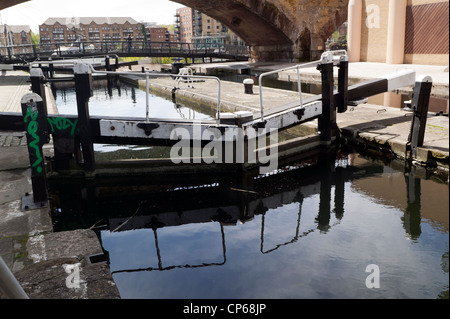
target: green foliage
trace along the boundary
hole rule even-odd
[[[34,33],[32,30],[31,33],[31,40],[32,44],[39,44],[40,42],[40,38],[39,33]]]
[[[335,31],[332,35],[331,37],[335,43],[336,42],[339,40],[340,35],[339,31]]]
[[[156,58],[151,58],[152,63],[157,64],[171,64],[173,62],[173,58],[167,57],[160,57]]]
[[[141,57],[119,57],[119,62],[131,62],[145,59],[147,58]]]
[[[157,25],[160,27],[167,28],[168,31],[175,31],[175,24],[171,24],[169,25]]]

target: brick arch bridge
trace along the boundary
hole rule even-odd
[[[251,47],[251,61],[289,61],[294,60],[315,59],[324,48],[324,42],[347,18],[348,0],[229,0],[171,0],[173,1],[194,8],[223,23],[244,40]]]

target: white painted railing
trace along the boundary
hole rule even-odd
[[[326,61],[333,62],[334,56],[346,56],[347,52],[344,50],[338,50],[334,51],[328,51],[323,53],[320,60],[315,61],[307,63],[297,65],[263,73],[259,75],[259,85],[260,105],[260,109],[261,115],[260,117],[261,121],[264,121],[263,97],[262,82],[263,78],[269,75],[277,74],[277,73],[285,71],[296,70],[297,72],[297,78],[299,97],[299,102],[301,107],[303,107],[303,100],[301,88],[300,69],[305,68],[312,67],[316,67],[320,64],[326,62]]]

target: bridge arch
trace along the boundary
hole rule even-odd
[[[172,0],[181,4],[194,8],[223,23],[244,40],[250,47],[250,60],[255,61],[294,61],[317,57],[324,48],[324,42],[347,18],[348,0],[329,0],[325,1],[313,0],[182,0]]]

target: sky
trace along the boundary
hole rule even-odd
[[[176,9],[184,6],[170,0],[66,0],[32,0],[0,11],[0,24],[21,25],[29,25],[33,32],[38,32],[38,25],[42,24],[48,17],[90,17],[94,16],[111,17],[131,17],[138,21],[149,22],[154,22],[158,24],[173,24]]]

